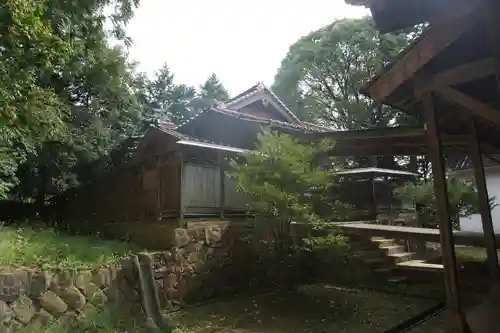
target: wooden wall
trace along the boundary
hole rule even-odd
[[[237,191],[235,181],[228,176],[227,173],[224,173],[224,184],[221,184],[221,172],[219,166],[205,165],[187,164],[184,166],[183,179],[183,202],[186,214],[192,213],[196,213],[200,214],[205,213],[210,214],[219,213],[222,209],[227,212],[245,211],[247,202],[245,196]],[[225,196],[220,196],[223,190]]]
[[[124,227],[125,223],[144,221],[156,221],[167,219],[174,219],[192,216],[223,216],[225,212],[231,213],[238,212],[243,214],[246,210],[246,201],[244,196],[236,191],[236,186],[234,181],[224,174],[224,184],[221,184],[221,171],[218,165],[197,164],[192,162],[184,163],[179,149],[160,156],[149,157],[139,164],[125,168],[96,183],[78,187],[63,194],[64,198],[62,219],[68,221],[77,221],[72,223],[81,229],[100,230],[106,225],[121,223]]]

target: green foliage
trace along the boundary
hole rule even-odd
[[[0,99],[0,197],[10,196],[23,199],[36,197],[42,204],[49,193],[60,190],[77,183],[80,166],[100,159],[118,146],[120,142],[134,133],[141,111],[133,90],[131,90],[133,69],[127,61],[122,49],[109,47],[107,40],[110,36],[129,45],[130,41],[124,34],[124,26],[133,15],[133,8],[139,4],[137,0],[36,1],[30,0],[7,0],[0,10]],[[105,28],[107,19],[111,21],[111,30]]]
[[[455,229],[459,229],[459,221],[460,217],[466,217],[478,212],[478,200],[476,188],[474,183],[470,181],[462,179],[456,176],[450,176],[447,180],[447,186],[449,202],[449,206],[452,222]],[[416,183],[408,183],[403,186],[396,189],[395,194],[403,200],[412,200],[416,203],[419,215],[419,219],[422,224],[427,227],[438,227],[437,210],[435,194],[434,188],[434,184],[432,180]],[[493,208],[495,197],[489,198],[491,208]]]
[[[106,241],[90,237],[65,235],[52,229],[21,227],[16,228],[4,227],[0,232],[0,266],[7,267],[34,267],[46,269],[69,269],[92,268],[100,267],[118,262],[129,255],[135,248],[127,243],[116,241]]]
[[[388,106],[377,105],[361,93],[363,87],[390,62],[396,59],[398,55],[418,34],[419,29],[415,29],[407,33],[379,35],[370,16],[360,19],[342,19],[311,33],[295,42],[282,62],[275,79],[273,90],[300,118],[326,125],[342,130],[353,130],[384,127],[398,125],[419,125],[420,121],[413,117],[409,117]],[[390,157],[358,157],[348,163],[358,167],[376,166],[395,169],[395,158]]]
[[[373,102],[361,94],[361,88],[381,70],[383,65],[396,58],[400,51],[407,46],[410,38],[408,34],[389,34],[379,35],[371,18],[367,17],[362,19],[345,19],[339,20],[304,37],[291,46],[288,54],[283,61],[275,80],[273,88],[281,99],[302,116],[322,120],[340,129],[356,129],[388,126],[396,114],[395,110],[386,107],[376,108]]]
[[[232,160],[231,165],[234,169],[232,175],[236,180],[238,190],[246,194],[250,200],[250,209],[258,215],[273,216],[282,221],[290,222],[291,221],[318,223],[322,220],[314,209],[317,201],[322,201],[328,198],[328,203],[333,214],[342,214],[344,206],[332,196],[332,170],[325,170],[316,167],[313,163],[317,156],[331,149],[334,142],[326,140],[309,144],[304,144],[290,136],[265,129],[258,136],[257,146],[255,150],[247,153],[239,159]]]
[[[141,127],[142,132],[158,120],[168,119],[178,124],[185,120],[194,114],[193,105],[196,95],[196,90],[192,87],[181,84],[174,83],[174,75],[170,70],[166,64],[155,73],[155,77],[151,80],[143,74],[139,75],[136,79],[135,86],[137,90],[136,93],[140,102],[144,109],[143,114],[143,123]]]
[[[229,99],[229,94],[220,81],[216,75],[213,72],[207,79],[204,84],[200,85],[196,103],[195,104],[197,109],[202,109],[210,107],[213,101],[225,101]]]

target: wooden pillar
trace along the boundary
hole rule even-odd
[[[185,216],[184,193],[184,160],[182,151],[180,151],[179,154],[179,225],[180,229],[185,227],[184,214]]]
[[[463,313],[459,296],[457,275],[456,258],[454,246],[453,231],[450,215],[448,200],[447,187],[443,154],[433,97],[432,92],[425,92],[422,96],[422,102],[426,120],[426,131],[433,176],[437,207],[437,215],[439,222],[440,236],[440,240],[444,270],[445,287],[447,308],[450,312],[450,320],[447,332],[460,333],[471,332]]]
[[[375,173],[372,173],[372,175],[370,179],[371,180],[372,190],[372,196],[373,208],[372,206],[373,220],[376,221],[377,221],[377,204],[375,186]]]
[[[470,157],[473,163],[474,174],[478,197],[478,204],[481,216],[487,255],[487,259],[488,263],[492,289],[496,291],[500,291],[500,271],[498,263],[498,257],[496,247],[496,242],[488,196],[488,195],[481,149],[477,135],[476,124],[474,120],[471,121],[471,128]]]
[[[157,220],[161,220],[162,218],[161,214],[162,202],[163,189],[162,188],[162,178],[160,160],[160,156],[158,156],[156,160],[156,167],[157,187],[157,205],[156,214]]]
[[[225,175],[224,158],[223,154],[220,150],[218,153],[218,166],[220,178],[220,191],[219,195],[220,209],[220,218],[222,219],[224,218],[225,202]]]

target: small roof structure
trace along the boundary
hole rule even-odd
[[[409,176],[416,177],[420,176],[418,174],[406,171],[400,170],[389,169],[372,167],[367,167],[369,168],[365,168],[349,169],[345,170],[335,173],[337,175],[346,175],[369,174],[390,175]]]
[[[330,131],[312,132],[304,133],[303,137],[313,140],[318,139],[330,138],[334,140],[335,144],[329,155],[336,156],[366,156],[370,155],[385,156],[408,156],[423,155],[427,153],[429,148],[426,137],[425,129],[421,127],[390,127],[388,128],[342,131]],[[468,151],[470,140],[469,136],[463,135],[444,134],[442,137],[444,151],[448,155],[463,155]],[[483,143],[483,151],[487,154],[492,154],[497,153],[498,149]]]

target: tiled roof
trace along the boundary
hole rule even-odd
[[[298,122],[301,122],[299,118],[277,97],[274,93],[261,82],[260,82],[243,92],[232,98],[228,100],[223,103],[228,109],[230,106],[250,97],[260,92],[266,92],[274,101],[276,103],[294,120]]]
[[[324,131],[331,130],[322,126],[309,123],[302,123],[298,124],[260,117],[232,110],[225,108],[217,107],[219,108],[211,108],[203,110],[194,116],[179,125],[175,130],[181,129],[182,127],[201,115],[210,112],[214,112],[241,119],[247,121],[256,122],[272,126],[296,130],[301,131],[316,132],[320,132]]]

